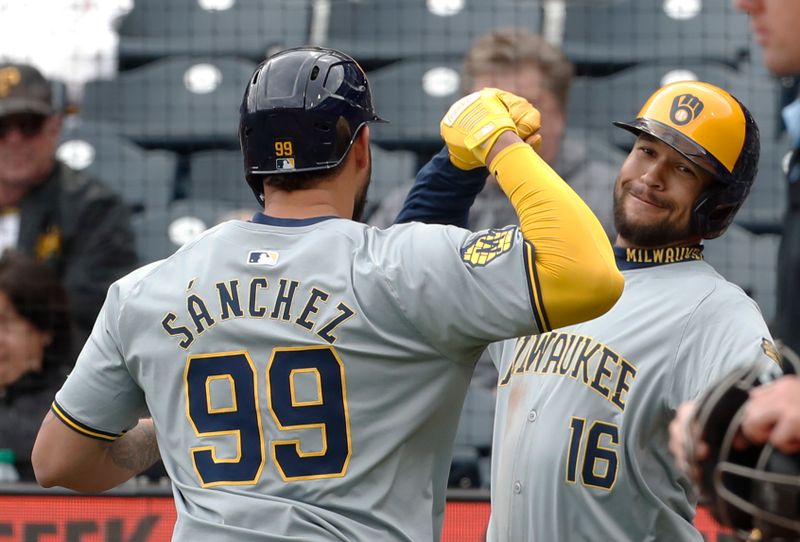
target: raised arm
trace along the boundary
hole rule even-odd
[[[457,167],[451,162],[449,148],[446,146],[420,169],[399,213],[393,223],[421,222],[453,225],[468,229],[469,211],[477,196],[483,188],[490,172],[482,165],[468,170]],[[541,142],[541,136],[537,133],[540,126],[538,112],[524,99],[500,90],[498,94],[503,100],[515,122],[519,122],[516,131],[524,141],[536,149]]]
[[[515,109],[513,116],[507,103],[509,94],[493,89],[485,89],[457,101],[443,118],[441,128],[453,165],[466,171],[487,164],[519,216],[521,234],[535,247],[535,263],[541,292],[551,329],[594,318],[606,312],[621,295],[624,280],[615,263],[612,248],[599,221],[581,199],[517,133],[518,127],[524,127],[526,137],[538,122],[538,113],[532,106],[513,95]]]

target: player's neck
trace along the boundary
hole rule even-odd
[[[317,187],[289,192],[278,190],[266,190],[265,195],[265,201],[264,214],[277,218],[293,218],[302,219],[323,216],[334,216],[348,218],[352,217],[352,198],[349,207],[342,201],[327,187]]]
[[[703,239],[699,236],[693,236],[693,237],[658,246],[644,246],[638,245],[630,241],[618,234],[615,241],[614,246],[629,249],[658,249],[678,247],[695,246],[700,245]]]

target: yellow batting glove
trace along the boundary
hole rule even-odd
[[[533,144],[536,149],[541,142],[541,136],[537,133],[541,127],[541,116],[539,111],[525,99],[506,91],[493,89],[487,89],[496,91],[497,95],[507,108],[516,126],[517,132],[521,139]],[[536,137],[531,139],[531,135]]]
[[[451,162],[460,169],[467,170],[483,166],[487,156],[494,143],[504,130],[518,131],[508,108],[500,98],[496,89],[484,89],[462,98],[452,105],[440,123],[440,132],[448,148]]]

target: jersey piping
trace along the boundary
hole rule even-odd
[[[107,441],[114,441],[125,433],[118,434],[107,432],[92,428],[78,421],[65,412],[58,404],[55,400],[51,405],[51,409],[57,418],[70,428],[83,435],[100,440]]]

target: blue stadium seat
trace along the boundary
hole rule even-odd
[[[759,304],[765,320],[769,323],[775,317],[777,282],[777,255],[780,236],[775,234],[754,234],[734,223],[722,237],[705,241],[704,257],[725,278],[739,286]]]
[[[759,175],[747,202],[737,216],[737,222],[750,224],[752,229],[769,230],[779,224],[785,208],[784,184],[779,171],[780,158],[787,148],[777,138],[780,130],[779,119],[780,87],[774,80],[748,71],[737,70],[718,63],[682,63],[662,62],[638,65],[604,77],[579,77],[573,82],[568,109],[568,125],[586,129],[602,140],[611,142],[621,149],[629,149],[634,140],[630,134],[613,126],[611,121],[633,119],[650,94],[665,83],[677,80],[696,79],[710,82],[728,90],[748,107],[759,125],[762,145]]]
[[[119,56],[121,67],[126,68],[167,56],[182,55],[205,56],[237,56],[259,62],[273,49],[302,45],[307,42],[310,18],[310,0],[136,0],[133,8],[120,24]]]
[[[448,477],[448,487],[452,488],[467,489],[472,489],[481,487],[480,455],[475,447],[455,444],[452,451],[450,469]]]
[[[147,263],[168,257],[184,244],[193,240],[205,230],[233,217],[237,210],[235,206],[223,202],[187,199],[174,202],[168,209],[148,210],[133,218],[133,225],[136,236],[137,249],[141,263]]]
[[[144,147],[161,147],[179,151],[186,151],[217,147],[238,148],[238,131],[239,107],[245,87],[255,68],[252,62],[231,58],[205,58],[169,57],[138,68],[120,73],[117,79],[109,81],[94,81],[86,84],[81,114],[85,119],[115,123],[123,135]]]
[[[381,202],[383,198],[398,186],[413,180],[417,171],[417,158],[415,154],[409,151],[396,150],[392,151],[385,150],[373,144],[372,149],[372,180],[369,190],[368,203],[365,212],[365,218],[369,216]]]
[[[736,221],[744,227],[756,233],[780,233],[782,226],[782,220],[787,207],[787,183],[784,169],[787,165],[790,152],[788,138],[784,136],[778,139],[769,139],[762,136],[762,146],[757,179],[748,197],[743,206],[737,214]]]
[[[116,126],[107,124],[84,122],[76,118],[69,118],[65,120],[61,136],[61,141],[57,149],[57,156],[75,170],[83,170],[112,188],[135,211],[165,209],[172,199],[177,165],[177,156],[172,152],[161,150],[146,151],[120,135]]]
[[[429,60],[409,60],[396,63],[373,71],[368,74],[372,89],[375,106],[380,116],[390,123],[371,126],[372,139],[381,146],[392,149],[397,148],[426,152],[439,149],[443,143],[439,133],[439,122],[449,107],[461,94],[460,65],[454,61],[444,62]]]
[[[749,54],[750,48],[747,16],[735,9],[729,1],[686,2],[681,0],[653,1],[631,0],[598,0],[580,1],[570,0],[565,3],[564,33],[562,47],[569,57],[577,64],[588,69],[605,69],[656,60],[686,61],[691,60],[715,61],[735,65]]]
[[[757,81],[757,84],[745,85],[741,81],[732,88],[732,92],[750,108],[759,124],[761,136],[761,153],[757,181],[744,205],[737,215],[737,221],[748,229],[758,233],[781,233],[782,219],[787,207],[786,178],[790,145],[780,117],[783,83],[767,73],[761,62],[755,60],[752,64],[743,66],[743,81]]]
[[[368,69],[400,59],[452,57],[459,58],[468,50],[472,40],[478,35],[498,27],[521,26],[538,32],[541,24],[541,2],[537,0],[465,0],[461,1],[403,0],[331,0],[327,31],[323,44],[349,53]]]
[[[238,150],[209,150],[193,153],[189,157],[189,168],[187,192],[189,197],[200,200],[220,201],[244,208],[252,208],[253,212],[258,211],[258,203],[252,191],[244,178],[244,171],[242,153]]]

